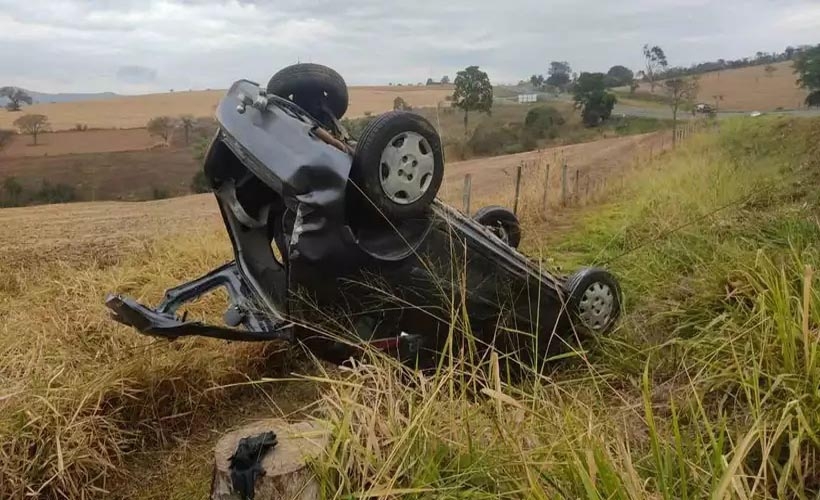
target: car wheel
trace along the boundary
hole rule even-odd
[[[357,144],[354,156],[351,177],[369,203],[389,218],[401,218],[417,216],[425,212],[437,194],[442,182],[444,170],[444,159],[439,136],[431,124],[421,116],[409,112],[393,111],[379,116],[366,127]]]
[[[522,236],[520,224],[515,214],[510,210],[504,207],[498,206],[488,206],[480,209],[474,214],[474,219],[481,224],[487,227],[500,239],[512,248],[518,248]]]
[[[586,268],[580,270],[571,276],[565,283],[565,290],[569,296],[568,306],[572,316],[577,321],[587,330],[592,333],[607,333],[611,331],[621,313],[621,301],[620,288],[617,281],[613,275],[605,270],[594,268]]]
[[[346,112],[349,102],[348,90],[344,79],[334,70],[323,65],[308,63],[287,66],[272,76],[267,85],[267,92],[288,99],[289,99],[313,115],[319,114],[324,103],[337,119],[340,119]]]

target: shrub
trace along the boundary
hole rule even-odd
[[[75,124],[75,125],[73,130],[83,132],[81,131],[86,131],[88,130],[88,126],[87,124],[79,123]]]
[[[165,199],[170,197],[168,190],[163,188],[153,187],[152,186],[151,199],[156,200]]]
[[[63,183],[51,184],[48,180],[43,180],[40,189],[33,194],[32,199],[33,202],[46,204],[57,203],[65,203],[77,201],[78,198],[75,187]]]
[[[502,154],[509,146],[518,142],[518,135],[510,126],[489,120],[483,122],[477,126],[468,142],[471,151],[477,155],[493,155]]]
[[[203,193],[210,192],[212,188],[205,174],[204,170],[200,170],[195,173],[192,179],[190,188],[192,192],[197,193]]]
[[[557,136],[557,128],[565,124],[566,120],[558,110],[550,106],[539,106],[530,110],[527,114],[524,123],[524,128],[527,134],[534,138],[539,139],[547,137],[553,138]]]

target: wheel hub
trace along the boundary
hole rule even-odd
[[[581,297],[579,304],[579,317],[585,325],[593,330],[600,330],[605,329],[612,316],[615,301],[612,289],[606,284],[599,282],[594,282],[586,289]]]
[[[391,139],[381,155],[379,179],[384,192],[390,200],[398,204],[410,204],[420,199],[429,189],[433,178],[434,168],[434,159],[431,147],[426,139],[421,135],[415,132],[402,132]]]

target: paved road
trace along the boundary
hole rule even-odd
[[[621,115],[645,117],[661,119],[672,119],[672,109],[651,107],[640,107],[629,105],[616,104],[613,113],[614,116]],[[798,110],[790,110],[765,112],[765,114],[774,115],[803,116],[820,116],[820,109],[802,109]],[[725,119],[740,116],[749,116],[749,112],[738,112],[728,111],[728,112],[718,112],[718,119]],[[689,112],[678,112],[678,118],[682,120],[688,120],[694,118]]]

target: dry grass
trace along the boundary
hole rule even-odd
[[[247,389],[226,389],[224,385],[289,372],[285,357],[273,355],[279,345],[230,344],[204,339],[157,343],[111,321],[102,304],[105,293],[115,290],[155,303],[165,288],[230,259],[230,250],[210,194],[150,203],[92,203],[0,210],[0,225],[7,229],[0,237],[3,258],[0,269],[0,388],[0,498],[21,498],[25,495],[71,498],[109,497],[112,490],[123,496],[149,498],[198,498],[207,479],[208,437],[203,438],[220,420],[211,420],[237,401],[246,404]],[[507,428],[518,422],[524,430],[548,421],[532,420],[532,414],[498,412],[500,422],[478,415],[472,407],[455,408],[451,397],[461,394],[448,389],[445,400],[438,391],[423,404],[430,416],[443,417],[464,411],[459,419],[441,420],[449,426],[448,439],[462,438],[470,428],[482,435],[499,423]],[[534,397],[555,410],[584,400],[587,389],[560,390],[544,387],[518,401]],[[522,216],[529,227],[541,219],[537,183],[527,183],[522,195]],[[224,305],[218,296],[196,303],[189,309],[194,317],[218,319]],[[310,401],[311,393],[301,388],[283,395],[291,398],[290,407]],[[510,459],[512,450],[501,450],[504,440],[488,435],[487,449]],[[340,412],[363,410],[357,394],[339,394],[352,406],[336,408]],[[161,451],[171,445],[174,450],[170,456],[186,461],[175,465],[165,460]],[[346,486],[354,486],[369,473],[365,470],[351,476]],[[400,429],[376,426],[377,435],[390,435]],[[451,369],[448,381],[469,367],[462,366]],[[261,411],[277,412],[282,405],[262,405]],[[376,477],[390,479],[393,470],[387,467]],[[119,487],[127,473],[133,487]],[[402,391],[403,385],[390,384],[391,391]],[[475,415],[475,428],[463,427]],[[383,401],[367,407],[382,411]],[[584,419],[573,418],[567,424],[580,425]],[[548,423],[558,429],[562,418]],[[442,475],[454,469],[439,466]],[[494,202],[489,196],[475,203]],[[225,426],[239,422],[227,418]],[[154,475],[145,469],[162,469]]]
[[[158,116],[178,116],[188,114],[197,117],[212,117],[219,101],[224,94],[222,90],[207,91],[188,91],[123,97],[106,100],[64,103],[49,103],[26,106],[22,113],[38,113],[47,115],[54,130],[69,130],[79,123],[95,128],[109,129],[124,128],[128,129],[144,127],[149,119]],[[434,106],[452,94],[452,86],[423,87],[399,86],[375,87],[353,87],[349,89],[351,103],[346,116],[355,117],[363,116],[368,112],[376,114],[393,109],[393,100],[400,96],[413,107]],[[13,128],[12,123],[20,114],[0,110],[0,128]]]
[[[699,78],[700,88],[698,101],[714,104],[716,95],[723,95],[723,100],[718,103],[721,110],[732,111],[770,111],[778,108],[787,109],[796,109],[803,108],[807,92],[796,85],[797,76],[794,72],[792,62],[783,62],[772,65],[777,69],[771,77],[767,76],[763,65],[702,74]],[[639,90],[648,92],[650,88],[644,83]],[[657,88],[655,93],[661,93],[663,89]]]

